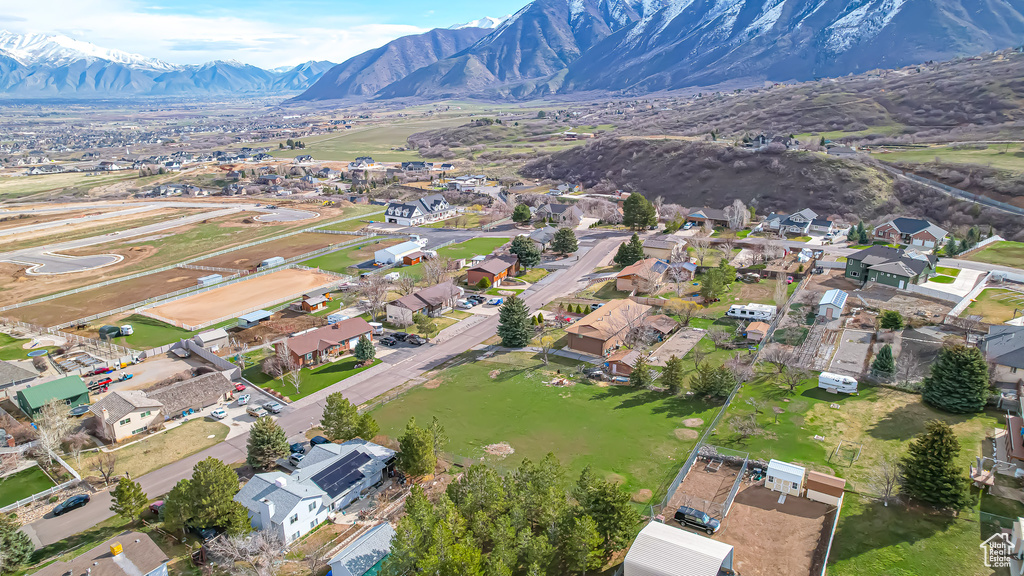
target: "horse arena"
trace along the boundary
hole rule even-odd
[[[287,269],[267,275],[250,279],[148,309],[144,313],[159,320],[168,321],[174,325],[187,328],[206,325],[233,316],[241,316],[249,311],[298,297],[309,291],[329,285],[338,281],[338,277],[315,270]]]

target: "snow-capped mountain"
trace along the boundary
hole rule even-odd
[[[26,66],[44,65],[54,67],[62,66],[83,60],[87,62],[106,61],[134,68],[159,71],[168,71],[177,69],[178,67],[159,60],[118,50],[103,48],[90,43],[73,39],[63,35],[30,34],[21,35],[2,30],[0,34],[0,52]]]
[[[156,59],[107,48],[59,35],[20,35],[0,30],[0,92],[6,96],[36,98],[55,97],[111,98],[145,95],[156,96],[192,96],[259,93],[286,93],[307,90],[334,64],[324,61],[312,61],[296,66],[270,71],[235,61],[216,61],[198,66],[173,65]]]
[[[1024,37],[1024,0],[534,0],[467,49],[422,67],[380,89],[376,98],[477,96],[525,99],[578,91],[610,91],[638,94],[655,91],[723,85],[756,85],[766,81],[807,80],[973,55],[1019,45]],[[329,91],[320,90],[318,98],[332,97]]]
[[[451,30],[456,30],[468,28],[495,29],[512,16],[507,14],[506,16],[497,18],[491,17],[486,17],[466,23],[454,25],[448,28]]]

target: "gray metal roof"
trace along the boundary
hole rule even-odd
[[[368,571],[390,553],[392,541],[396,534],[395,530],[389,523],[385,522],[369,530],[331,559],[329,563],[336,574],[342,572],[336,568],[339,564],[353,576],[361,576]]]
[[[31,380],[37,377],[37,374],[22,368],[14,364],[4,361],[0,361],[0,386],[5,386],[11,384],[19,383]]]
[[[1000,365],[1024,369],[1024,327],[999,325],[991,326],[987,335],[983,336],[979,343],[979,347],[986,357]]]

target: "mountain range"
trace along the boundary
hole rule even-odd
[[[534,0],[467,48],[448,55],[436,50],[428,54],[438,60],[422,66],[423,54],[410,45],[372,61],[364,58],[360,73],[368,77],[385,78],[378,69],[415,69],[377,90],[371,97],[382,99],[411,97],[432,98],[466,97],[527,99],[585,91],[630,94],[699,87],[757,85],[767,81],[807,80],[973,55],[1017,45],[1024,39],[1024,0]],[[372,85],[357,93],[333,81],[333,70],[296,101],[367,97]],[[405,65],[406,53],[421,56],[414,65]]]
[[[310,61],[294,67],[270,71],[235,61],[216,61],[198,66],[180,66],[139,55],[101,47],[60,35],[20,35],[0,30],[0,92],[11,97],[38,98],[114,98],[132,96],[203,96],[300,92],[309,88],[335,64],[324,61]]]

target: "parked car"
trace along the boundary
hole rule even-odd
[[[427,343],[427,340],[418,335],[410,335],[406,341],[410,344],[414,346],[421,346]]]
[[[149,509],[154,515],[159,515],[160,511],[164,505],[164,500],[158,500],[150,504]]]
[[[596,310],[604,306],[606,304],[602,303],[594,303],[590,305],[591,310]]]
[[[694,527],[702,530],[711,535],[718,531],[721,523],[704,512],[694,508],[683,506],[675,512],[674,519],[682,525]]]
[[[787,276],[787,284],[792,284],[794,281],[794,277],[792,276]]]
[[[482,304],[488,300],[484,297],[479,295],[472,295],[468,297],[467,296],[467,300],[475,302],[479,305],[480,304]]]
[[[237,398],[237,405],[239,406],[247,405],[250,399],[250,395],[248,394],[243,394]]]
[[[203,542],[207,542],[211,540],[217,536],[217,532],[215,529],[192,526],[188,526],[188,531],[191,532],[201,539]]]
[[[305,454],[306,450],[303,443],[294,443],[289,446],[290,453],[295,454]]]
[[[246,411],[248,415],[249,415],[255,418],[260,418],[267,415],[267,411],[260,406],[248,406]]]
[[[396,345],[398,341],[394,337],[390,336],[386,336],[378,340],[379,343],[386,346],[392,347]]]
[[[331,441],[326,438],[322,436],[314,436],[310,441],[310,445],[313,446],[331,443]]]
[[[392,332],[391,337],[397,341],[404,341],[408,338],[409,334],[404,332]]]
[[[244,384],[240,383],[236,383],[235,386],[235,390],[239,392],[246,390],[246,386]]]
[[[461,300],[456,303],[456,307],[462,309],[469,309],[473,307],[474,305],[468,300]]]
[[[304,458],[304,454],[298,453],[292,453],[289,458],[289,463],[294,466],[298,466]]]
[[[602,368],[596,367],[584,369],[584,374],[589,378],[593,379],[604,380],[606,376]]]
[[[279,403],[275,401],[271,401],[263,404],[263,408],[267,411],[274,414],[279,414],[283,410],[283,406]]]
[[[225,419],[228,415],[226,410],[222,408],[218,408],[211,411],[211,416],[215,418],[220,420]]]
[[[54,516],[59,516],[67,512],[83,507],[90,502],[90,496],[86,494],[79,495],[76,495],[69,498],[54,508],[52,512]]]
[[[504,303],[504,299],[499,297],[495,297],[497,298],[492,298],[486,303],[489,305],[496,306],[501,305]]]

